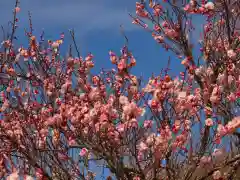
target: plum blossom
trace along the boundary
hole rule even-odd
[[[236,129],[240,127],[240,117],[236,117],[234,118],[230,121],[228,123],[226,126],[227,131],[230,133],[234,132]]]
[[[213,120],[211,118],[207,118],[205,121],[206,126],[213,126]]]
[[[34,180],[34,178],[32,176],[26,175],[25,174],[24,180]]]
[[[122,94],[119,98],[119,100],[120,104],[124,105],[128,104],[128,98],[126,96],[122,96]]]
[[[215,6],[213,2],[208,2],[203,6],[207,9],[210,10],[214,10]]]
[[[227,132],[227,130],[222,124],[218,124],[217,128],[217,132],[220,136],[224,136]]]
[[[180,99],[184,99],[187,95],[187,93],[183,91],[182,91],[178,93],[178,98]]]
[[[135,180],[140,180],[142,179],[138,176],[136,176],[132,179]]]
[[[42,169],[38,168],[35,170],[37,179],[41,179],[43,177],[43,173]]]
[[[19,172],[15,172],[11,174],[7,177],[7,180],[19,180],[20,176],[19,178]]]
[[[144,124],[144,128],[151,128],[153,124],[153,121],[151,120],[145,120],[143,126]]]
[[[209,164],[211,161],[211,157],[209,156],[203,156],[202,158],[201,156],[200,162],[203,164]]]
[[[236,56],[236,51],[235,53],[233,49],[231,49],[227,51],[227,54],[229,58],[234,59]]]
[[[214,172],[212,176],[214,180],[219,180],[222,176],[221,172],[218,170]]]
[[[19,8],[21,7],[16,7],[15,10],[16,13],[19,13],[21,9]]]
[[[77,50],[75,42],[73,44],[76,51],[72,52],[72,45],[66,57],[62,57],[59,46],[63,43],[64,35],[60,35],[58,40],[53,41],[48,40],[47,48],[43,42],[43,37],[33,36],[32,32],[25,32],[30,46],[17,48],[13,37],[14,41],[9,39],[4,40],[0,52],[0,80],[1,87],[0,112],[0,145],[0,178],[11,180],[22,178],[30,180],[35,179],[23,173],[35,170],[35,178],[41,180],[49,173],[52,179],[66,178],[66,174],[72,179],[78,179],[81,172],[89,180],[91,172],[85,174],[91,167],[79,168],[79,160],[88,159],[92,152],[94,156],[93,160],[97,157],[103,158],[112,171],[124,176],[120,178],[149,179],[154,169],[158,172],[162,168],[159,162],[171,153],[168,158],[177,157],[178,153],[182,154],[183,166],[179,166],[173,173],[180,176],[182,170],[187,170],[200,159],[200,165],[208,165],[207,168],[214,168],[216,164],[223,163],[225,144],[221,142],[222,138],[237,134],[236,129],[240,127],[240,119],[237,115],[238,101],[240,90],[239,49],[236,44],[240,37],[238,32],[220,33],[215,37],[213,32],[228,32],[226,14],[217,3],[203,0],[198,2],[193,0],[181,7],[165,0],[157,2],[149,0],[149,3],[136,3],[136,14],[131,16],[134,24],[150,33],[152,39],[156,41],[158,45],[166,51],[176,55],[172,60],[179,59],[183,72],[177,73],[177,77],[172,77],[170,60],[166,68],[158,67],[158,73],[154,72],[147,83],[141,79],[145,79],[132,74],[132,70],[137,64],[136,57],[126,45],[122,48],[119,55],[110,50],[109,57],[113,68],[109,70],[102,68],[100,72],[91,70],[95,65],[92,52],[83,58]],[[192,14],[207,17],[201,25],[203,30],[199,41],[200,53],[195,53],[194,40],[190,36],[195,29]],[[24,163],[17,164],[18,172],[14,169],[15,161],[12,165],[12,151],[24,156]],[[235,6],[228,6],[230,25],[234,24],[236,11]],[[16,3],[14,16],[18,17],[9,25],[19,26],[18,13],[20,9]],[[236,116],[231,120],[226,122],[222,120],[225,110]],[[42,155],[56,154],[55,158],[47,158],[49,163],[39,163]],[[77,160],[71,152],[74,147],[80,150]],[[214,146],[203,146],[204,135]],[[220,171],[215,171],[212,178],[222,179]],[[165,65],[164,55],[158,63]],[[129,168],[125,159],[133,160]],[[201,132],[205,125],[210,131]],[[165,179],[164,173],[157,173],[162,177],[155,177]],[[204,152],[198,153],[198,144]],[[182,7],[185,11],[183,17],[180,13]],[[211,150],[218,145],[223,148]],[[177,13],[175,18],[170,17],[173,13]],[[123,164],[116,167],[121,160]],[[216,22],[214,17],[219,17]],[[151,27],[147,22],[152,22]],[[174,164],[174,159],[169,160]],[[144,62],[148,65],[148,59]],[[140,127],[139,122],[144,123]],[[172,9],[170,14],[168,8]],[[144,41],[141,45],[145,47]]]
[[[139,150],[141,151],[145,151],[149,148],[147,146],[144,142],[140,142],[139,146]]]
[[[59,43],[55,42],[52,43],[52,48],[54,48],[54,49],[59,47]]]
[[[83,157],[87,155],[88,153],[88,149],[84,148],[82,148],[79,154],[82,158]]]

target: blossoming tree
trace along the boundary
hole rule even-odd
[[[61,34],[58,40],[45,42],[42,36],[38,38],[32,33],[32,25],[30,16],[30,31],[26,31],[26,36],[29,41],[29,47],[21,47],[17,48],[14,44],[20,9],[18,0],[15,6],[11,32],[2,43],[0,63],[1,98],[0,145],[0,179],[14,180],[19,178],[44,180],[49,179],[65,180],[76,179],[97,179],[96,175],[89,165],[91,161],[109,169],[112,174],[107,179],[135,180],[178,179],[186,180],[197,179],[239,179],[240,163],[239,146],[240,138],[239,134],[240,120],[239,112],[240,82],[240,20],[240,2],[236,0],[217,0],[213,2],[203,0],[199,1],[195,0],[186,1],[174,0],[148,1],[136,2],[136,15],[129,14],[135,24],[150,33],[154,40],[167,51],[172,51],[181,62],[185,69],[177,78],[172,78],[166,70],[159,75],[150,77],[148,82],[144,84],[141,78],[137,77],[131,73],[131,69],[136,65],[136,60],[126,44],[122,49],[120,54],[109,51],[110,60],[114,67],[111,71],[104,70],[94,76],[90,71],[94,66],[94,58],[91,53],[86,57],[81,57],[74,37],[74,32],[70,31],[77,55],[73,56],[72,47],[67,58],[62,58],[59,49],[64,40],[64,34]],[[205,18],[202,30],[202,36],[197,44],[195,38],[191,40],[190,35],[195,29],[192,22],[193,15]],[[193,55],[193,44],[199,46],[199,57]]]

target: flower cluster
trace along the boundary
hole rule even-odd
[[[103,69],[100,73],[92,74],[91,69],[95,67],[93,54],[74,56],[71,49],[67,57],[63,58],[61,54],[61,47],[64,42],[64,34],[60,34],[59,38],[55,41],[49,40],[45,44],[42,36],[34,36],[32,32],[25,32],[29,42],[29,47],[15,48],[14,38],[8,38],[2,42],[0,61],[0,79],[1,83],[0,106],[1,119],[0,124],[0,178],[13,179],[24,178],[30,180],[35,178],[40,180],[47,179],[92,179],[96,175],[90,171],[89,164],[92,160],[96,162],[103,160],[118,179],[154,179],[163,175],[165,179],[176,179],[181,176],[187,179],[195,176],[193,172],[204,166],[210,166],[213,170],[206,174],[207,178],[210,174],[215,179],[220,179],[225,177],[217,165],[225,151],[218,146],[228,146],[223,142],[230,137],[237,134],[240,126],[239,106],[240,90],[240,72],[239,68],[240,58],[240,32],[229,25],[239,23],[235,14],[235,4],[223,5],[204,0],[200,2],[193,0],[182,4],[175,1],[167,1],[159,2],[149,0],[149,3],[136,2],[136,17],[132,16],[133,23],[151,32],[152,38],[167,51],[171,50],[181,62],[185,70],[176,77],[171,76],[168,69],[149,78],[148,82],[144,84],[141,78],[133,74],[132,70],[137,64],[137,60],[127,46],[122,47],[120,55],[110,50],[109,57],[114,69],[108,70]],[[192,14],[207,17],[203,30],[204,37],[199,43],[201,56],[197,59],[193,54],[191,40],[188,35],[195,29],[190,17]],[[13,35],[18,22],[17,16],[20,11],[17,2],[14,12]],[[218,11],[225,8],[224,12],[231,15],[222,16]],[[238,159],[225,163],[235,165]],[[228,160],[224,159],[219,162],[223,164]],[[154,26],[150,26],[145,21],[151,22]],[[173,17],[169,16],[169,11],[173,13]],[[169,172],[164,175],[165,170]]]

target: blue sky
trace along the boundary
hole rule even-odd
[[[108,51],[112,50],[118,53],[123,45],[124,43],[124,38],[120,32],[120,25],[122,25],[129,40],[129,48],[132,50],[137,61],[137,67],[133,69],[133,73],[137,75],[142,75],[145,77],[149,77],[152,72],[157,73],[167,66],[167,61],[170,54],[165,52],[153,39],[150,33],[146,32],[142,29],[132,24],[128,12],[134,14],[136,0],[124,0],[120,1],[102,0],[93,1],[95,0],[53,0],[49,1],[45,0],[38,1],[26,0],[21,0],[20,3],[21,11],[19,14],[19,29],[17,34],[20,42],[26,44],[27,42],[24,36],[24,28],[28,28],[28,11],[32,12],[32,18],[34,30],[34,35],[39,36],[43,28],[45,32],[45,39],[54,39],[58,38],[61,32],[65,32],[66,36],[66,41],[64,42],[68,45],[71,41],[68,31],[70,29],[75,29],[76,39],[80,47],[82,54],[85,55],[89,52],[94,53],[96,66],[94,71],[98,71],[101,67],[108,68],[112,67],[109,60]],[[5,18],[0,18],[0,24],[6,26],[7,22],[12,19],[12,10],[14,6],[15,0],[0,1],[0,16]],[[172,73],[177,76],[176,71],[183,68],[180,66],[180,61],[173,56],[171,56]]]
[[[170,53],[166,53],[153,39],[150,33],[146,32],[142,29],[131,23],[132,19],[128,16],[128,12],[134,14],[136,0],[122,0],[120,1],[106,0],[40,0],[21,0],[20,5],[21,11],[19,14],[19,28],[17,34],[20,44],[27,44],[27,39],[24,35],[24,28],[28,28],[28,11],[31,11],[34,31],[34,35],[38,37],[40,36],[42,30],[44,29],[46,35],[44,39],[51,39],[56,40],[59,36],[61,32],[65,32],[66,36],[65,43],[68,45],[71,41],[68,31],[70,29],[75,29],[76,40],[80,48],[81,53],[86,56],[89,51],[93,53],[95,57],[95,61],[96,65],[94,69],[95,72],[100,70],[100,68],[112,68],[108,55],[109,49],[119,53],[121,48],[124,44],[124,38],[120,32],[120,25],[122,25],[129,40],[129,48],[133,53],[137,61],[137,65],[132,72],[136,75],[143,75],[147,80],[151,75],[152,73],[156,74],[160,73],[161,69],[167,67],[168,56],[171,56],[171,74],[178,75],[178,72],[183,69],[178,59]],[[5,28],[9,20],[12,20],[12,11],[14,6],[15,0],[0,0],[0,18],[0,25],[4,25]],[[62,52],[65,53],[66,47],[66,45]],[[198,20],[196,24],[201,24]]]

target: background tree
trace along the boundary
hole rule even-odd
[[[134,23],[151,33],[152,37],[167,51],[172,51],[185,67],[185,72],[180,72],[179,77],[174,78],[169,75],[170,59],[168,68],[158,75],[150,77],[145,85],[142,78],[137,77],[131,73],[131,69],[136,65],[136,61],[127,44],[128,40],[124,34],[126,42],[119,55],[109,51],[110,59],[115,68],[108,71],[103,69],[98,75],[92,75],[90,70],[94,67],[93,54],[82,57],[75,41],[74,31],[70,31],[73,43],[66,58],[62,58],[60,54],[60,47],[64,40],[64,34],[61,34],[58,40],[45,42],[42,35],[38,38],[33,35],[31,17],[29,13],[29,31],[25,30],[30,46],[17,48],[14,43],[18,20],[17,16],[20,10],[18,0],[15,6],[11,33],[7,35],[3,41],[0,60],[1,99],[0,144],[0,175],[2,179],[17,179],[21,177],[28,179],[84,179],[95,179],[95,173],[90,171],[90,161],[95,162],[110,170],[113,175],[107,179],[184,179],[238,179],[240,159],[239,150],[239,133],[240,119],[239,114],[240,79],[239,60],[240,42],[239,25],[240,5],[238,0],[220,0],[212,2],[192,0],[188,2],[167,0],[157,2],[149,0],[136,3],[136,15],[130,15]],[[194,56],[193,47],[196,43],[196,38],[192,37],[194,30],[192,19],[195,15],[202,16],[206,19],[202,29],[202,36],[199,42],[201,56]],[[76,58],[73,54],[74,48],[76,52]]]

